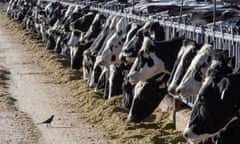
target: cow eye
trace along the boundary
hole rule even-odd
[[[148,66],[151,67],[154,65],[154,62],[152,58],[150,56],[147,61]]]
[[[196,72],[194,76],[194,79],[200,82],[202,81],[202,78],[200,72]]]
[[[201,105],[199,111],[200,111],[200,115],[204,118],[209,117],[210,113],[207,111],[205,106]]]
[[[200,96],[199,99],[200,102],[204,102],[204,98],[205,100],[204,96]]]

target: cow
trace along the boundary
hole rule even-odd
[[[166,73],[170,74],[171,71],[174,65],[174,63],[177,57],[177,55],[182,45],[184,38],[182,37],[175,38],[171,40],[167,41],[159,41],[161,42],[151,40],[149,37],[145,36],[144,39],[143,44],[140,50],[136,59],[133,64],[127,77],[132,84],[135,84],[140,81],[144,81],[160,73]]]
[[[181,49],[178,54],[178,56],[175,62],[172,72],[171,71],[170,77],[168,81],[168,92],[172,95],[176,95],[176,88],[180,82],[192,60],[196,54],[199,49],[200,49],[202,45],[201,44],[197,44],[195,41],[186,39],[186,40],[183,41],[183,45]]]
[[[84,41],[88,42],[86,43],[94,42],[94,41],[98,35],[101,31],[106,20],[106,17],[103,15],[98,13],[98,15],[97,13],[91,25],[88,30],[84,36]]]
[[[96,63],[104,65],[108,65],[116,63],[120,63],[118,59],[118,56],[120,52],[125,39],[127,34],[128,28],[128,22],[126,18],[122,17],[117,23],[116,28],[116,30],[112,36],[107,40],[106,44],[101,53],[101,54],[96,57]]]
[[[197,96],[197,99],[191,113],[190,119],[184,131],[183,136],[189,141],[194,142],[198,142],[206,138],[211,137],[217,134],[224,129],[233,121],[239,118],[240,106],[240,91],[239,87],[240,81],[240,72],[224,75],[219,74],[213,75],[206,77],[203,83]]]
[[[119,58],[122,62],[127,63],[133,63],[133,62],[137,56],[137,52],[138,52],[142,45],[144,36],[146,35],[152,38],[153,40],[160,41],[165,39],[164,33],[164,29],[160,25],[158,22],[152,22],[148,21],[141,27],[131,39],[132,40],[126,41],[128,42],[124,44],[122,49],[119,55]]]
[[[83,8],[77,5],[75,6],[69,6],[69,7],[66,12],[62,23],[64,24],[62,25],[64,33],[72,32],[70,30],[70,24],[82,16],[83,16],[83,14],[88,12],[89,10],[89,8],[87,7],[83,7]]]
[[[75,69],[79,69],[81,67],[82,61],[82,54],[84,50],[88,48],[88,47],[92,44],[88,43],[85,45],[81,44],[79,47],[78,43],[79,44],[81,40],[81,36],[82,38],[85,32],[86,33],[88,29],[92,23],[92,20],[93,22],[95,16],[95,12],[90,12],[76,20],[70,24],[70,30],[72,31],[71,36],[71,37],[69,40],[68,44],[70,47],[70,54],[71,64],[71,68]]]
[[[89,87],[95,87],[98,82],[99,77],[101,74],[101,70],[104,74],[104,70],[103,72],[104,66],[96,63],[96,57],[99,55],[101,55],[101,53],[105,46],[109,38],[114,34],[115,30],[115,26],[118,20],[118,17],[114,16],[110,16],[107,20],[104,26],[104,28],[93,43],[88,50],[84,51],[84,53],[83,70],[84,75],[88,75],[88,77],[87,78]]]
[[[126,77],[133,62],[137,55],[138,50],[140,49],[143,42],[144,35],[150,36],[152,39],[157,40],[164,40],[164,31],[163,29],[158,22],[149,22],[151,21],[147,22],[140,28],[140,26],[137,26],[132,32],[137,34],[133,35],[132,37],[130,32],[128,37],[127,38],[119,55],[119,58],[121,62],[126,64],[129,68],[125,70],[124,71],[124,81],[122,86],[123,92],[122,107],[129,110],[132,104],[133,95],[133,91],[134,85],[130,83]],[[131,36],[131,39],[128,38]]]
[[[141,121],[147,117],[157,108],[159,104],[167,93],[167,88],[166,84],[168,77],[169,79],[169,74],[163,73],[161,73],[146,81],[140,81],[135,85],[134,90],[134,95],[131,107],[129,113],[128,117],[128,121],[133,122],[139,122]]]
[[[104,93],[104,97],[109,99],[113,96],[122,93],[122,88],[123,76],[122,71],[124,70],[125,66],[122,64],[118,64],[118,60],[119,61],[117,56],[120,51],[123,44],[127,36],[128,38],[130,34],[131,36],[133,31],[136,28],[135,25],[129,24],[127,24],[127,19],[121,17],[117,24],[116,29],[116,31],[114,33],[106,43],[105,48],[104,46],[100,54],[96,59],[95,65],[101,64],[102,65],[105,67],[107,67],[108,71],[106,74],[109,76],[106,76],[106,81],[107,86],[105,86]],[[106,60],[107,57],[114,57],[117,59],[111,59],[107,65],[103,64],[98,58],[102,58],[101,57]],[[112,47],[111,49],[110,51],[110,47]]]
[[[92,23],[89,28],[85,35],[83,34],[82,34],[84,38],[83,39],[84,41],[79,40],[75,40],[75,41],[79,41],[80,45],[77,44],[79,43],[73,44],[73,46],[71,48],[71,52],[72,52],[71,56],[72,56],[71,60],[71,64],[72,68],[80,69],[79,68],[81,67],[82,63],[83,55],[83,51],[90,47],[96,38],[97,36],[100,32],[103,26],[102,25],[105,21],[106,17],[100,14],[96,14],[96,15],[93,20]],[[78,45],[78,47],[75,46]]]
[[[215,60],[215,62],[225,63],[223,62],[225,61],[229,61],[228,56],[228,52],[226,51],[221,50],[217,49],[213,49],[211,44],[204,44],[202,48],[198,51],[197,55],[195,56],[183,77],[180,83],[176,89],[176,94],[183,97],[192,96],[196,95],[198,92],[203,81],[204,80],[206,71],[213,61],[211,60]],[[218,55],[219,56],[219,60],[218,57]],[[220,58],[221,57],[222,55],[222,58]]]
[[[203,76],[205,75],[207,69],[210,64],[212,56],[212,54],[214,51],[211,44],[204,44],[200,50],[198,52],[192,61],[186,72],[183,77],[179,85],[176,89],[177,94],[184,97],[196,95],[199,90],[201,84],[203,80]]]
[[[108,70],[109,77],[107,77],[107,81],[108,87],[105,87],[104,96],[104,98],[108,98],[108,99],[115,95],[119,94],[121,92],[122,94],[122,88],[123,86],[121,85],[124,78],[123,79],[124,75],[123,76],[122,72],[126,67],[122,64],[120,64],[120,61],[119,61],[117,56],[121,49],[122,45],[123,45],[134,35],[134,31],[138,28],[136,24],[132,23],[133,24],[126,25],[126,19],[123,19],[119,21],[116,28],[118,28],[117,29],[112,37],[107,41],[106,46],[107,47],[104,47],[102,52],[100,56],[104,58],[109,57],[113,57],[115,54],[115,58],[117,59],[111,59],[110,62],[116,64],[114,67],[113,64],[110,64]],[[108,46],[110,45],[114,46],[118,46],[110,50],[113,50],[109,53],[106,53],[109,55],[104,55],[104,52],[108,51],[109,47]],[[120,42],[112,41],[114,39]],[[97,60],[96,63],[99,63]],[[125,28],[123,26],[124,24]],[[127,34],[124,33],[128,32],[127,33]],[[121,83],[118,82],[122,81],[121,82]],[[107,97],[106,95],[107,93]]]

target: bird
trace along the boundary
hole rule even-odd
[[[48,127],[51,123],[53,121],[54,115],[51,115],[51,117],[44,121],[37,124],[46,124],[47,126]]]

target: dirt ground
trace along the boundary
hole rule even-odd
[[[169,114],[158,109],[147,119],[143,122],[137,124],[131,123],[126,123],[127,116],[127,112],[121,108],[121,96],[114,97],[110,100],[105,100],[101,98],[101,94],[95,92],[87,87],[86,81],[82,80],[82,75],[81,70],[71,70],[69,67],[69,60],[65,57],[46,50],[43,43],[35,38],[36,36],[29,32],[23,30],[20,23],[9,19],[3,11],[0,14],[0,101],[0,144],[10,143],[16,144],[105,144],[109,143],[124,144],[182,144],[186,143],[182,137],[180,132],[175,131],[169,117]],[[38,123],[50,117],[53,113],[55,116],[50,128]]]

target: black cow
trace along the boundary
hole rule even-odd
[[[136,84],[134,88],[134,95],[131,107],[129,113],[128,117],[128,121],[135,122],[139,122],[141,121],[150,115],[158,106],[164,97],[167,93],[167,89],[166,84],[168,77],[169,79],[169,74],[162,73],[146,81],[141,81]]]
[[[87,43],[92,42],[93,42],[101,31],[105,22],[106,18],[104,15],[100,14],[96,14],[96,15],[91,25],[88,30],[84,36],[84,41],[89,42]]]
[[[240,72],[232,74],[224,75],[215,74],[217,75],[208,76],[205,80],[200,90],[190,118],[190,120],[183,134],[186,139],[193,142],[197,142],[205,138],[213,136],[217,134],[231,123],[233,120],[238,119],[240,110],[240,91],[239,87],[240,81]]]

